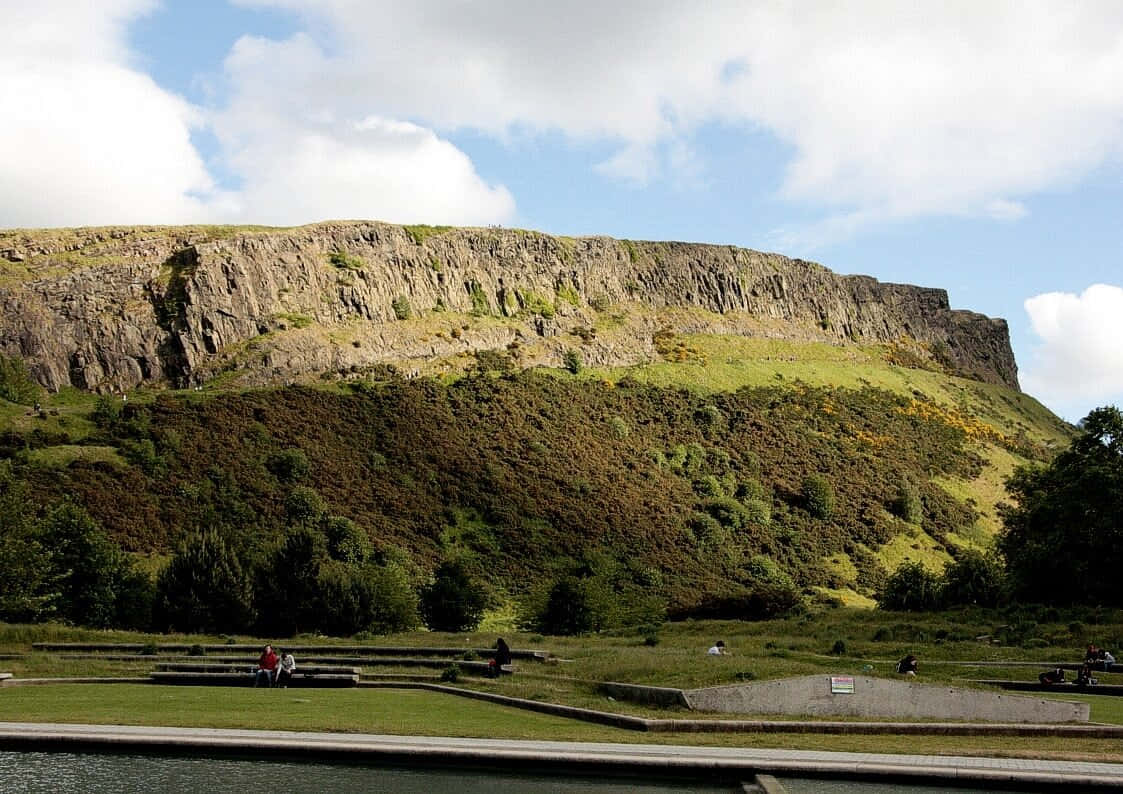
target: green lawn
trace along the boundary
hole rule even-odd
[[[544,701],[653,718],[718,718],[722,716],[612,701],[597,690],[597,682],[608,680],[688,688],[816,673],[892,675],[893,662],[909,651],[921,657],[921,682],[968,686],[977,678],[1032,679],[1049,661],[1078,661],[1086,641],[1115,649],[1123,646],[1123,613],[1093,609],[1064,611],[1029,608],[997,611],[969,609],[927,615],[839,608],[773,621],[686,621],[664,624],[654,647],[632,631],[581,637],[551,637],[503,632],[511,647],[546,649],[564,660],[553,664],[520,661],[518,674],[495,681],[465,676],[459,686]],[[0,720],[244,728],[638,743],[662,743],[874,752],[969,754],[1123,761],[1123,747],[1118,740],[1003,737],[821,735],[817,734],[649,734],[554,717],[436,693],[407,690],[266,690],[114,684],[61,685],[0,688]],[[0,661],[0,668],[19,677],[97,675],[145,677],[154,667],[154,658],[78,660],[31,650],[32,641],[223,643],[219,637],[149,635],[73,628],[54,624],[31,626],[0,624],[0,652],[22,654],[19,658]],[[496,642],[494,631],[457,634],[414,632],[369,640],[375,645],[485,648]],[[1092,722],[1123,724],[1123,698],[1064,694],[1056,697],[1090,702]],[[349,638],[298,637],[290,644],[356,644]],[[1041,667],[982,667],[969,662],[1040,661]],[[720,637],[732,651],[727,657],[707,657],[704,650]],[[1104,683],[1123,683],[1123,674],[1100,674]],[[237,637],[239,643],[265,642],[266,638]],[[365,672],[389,672],[370,665]]]
[[[863,752],[1000,755],[1014,757],[1090,758],[1123,762],[1123,752],[1117,740],[1057,740],[1052,738],[909,736],[816,735],[757,733],[735,734],[649,733],[612,728],[437,693],[405,690],[278,690],[140,685],[73,685],[10,687],[0,689],[0,721],[237,728],[285,731],[317,731],[378,734],[630,743],[789,748]]]

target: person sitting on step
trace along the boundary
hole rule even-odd
[[[255,676],[254,688],[260,686],[269,687],[273,686],[275,674],[278,662],[278,658],[271,645],[267,644],[264,649],[259,659],[258,667]]]
[[[277,671],[276,686],[285,688],[291,680],[296,667],[295,659],[289,651],[283,651],[281,655]]]

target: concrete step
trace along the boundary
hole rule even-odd
[[[454,648],[442,647],[339,645],[300,645],[281,643],[276,645],[292,653],[295,657],[318,655],[369,657],[389,656],[394,657],[420,656],[425,657],[459,657],[471,652],[484,659],[491,658],[496,651],[492,648]],[[32,644],[33,650],[56,653],[97,652],[102,653],[140,653],[147,645],[139,643],[62,643],[38,642]],[[263,644],[202,644],[202,648],[208,654],[252,654],[255,659],[261,652]],[[511,649],[512,658],[543,661],[552,656],[547,651],[528,649]],[[155,648],[162,653],[186,653],[196,645],[185,643],[158,643]]]
[[[256,661],[252,663],[236,662],[179,663],[157,663],[156,670],[162,672],[205,673],[237,673],[241,674],[257,672]],[[359,667],[330,666],[314,665],[297,666],[296,673],[305,676],[329,675],[333,674],[342,675],[358,675],[360,671]]]
[[[205,686],[232,686],[253,687],[257,676],[250,673],[197,672],[190,673],[180,672],[152,672],[149,677],[153,683],[165,684]],[[295,688],[348,688],[358,686],[359,674],[350,675],[336,674],[305,676],[298,671],[286,685]]]

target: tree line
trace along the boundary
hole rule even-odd
[[[1004,525],[993,553],[964,552],[938,576],[917,563],[902,565],[887,581],[877,600],[883,608],[922,611],[968,604],[995,606],[1013,602],[1068,606],[1123,606],[1123,592],[1115,583],[1123,562],[1123,412],[1111,405],[1093,410],[1080,422],[1078,436],[1049,463],[1018,467],[1005,483],[1012,502],[998,507]]]

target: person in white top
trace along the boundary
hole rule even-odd
[[[282,654],[278,667],[277,680],[275,685],[281,687],[286,687],[288,682],[292,679],[292,675],[296,668],[295,660],[291,653],[285,651]]]
[[[718,640],[715,644],[708,649],[707,654],[710,655],[726,655],[726,650],[724,641]]]

